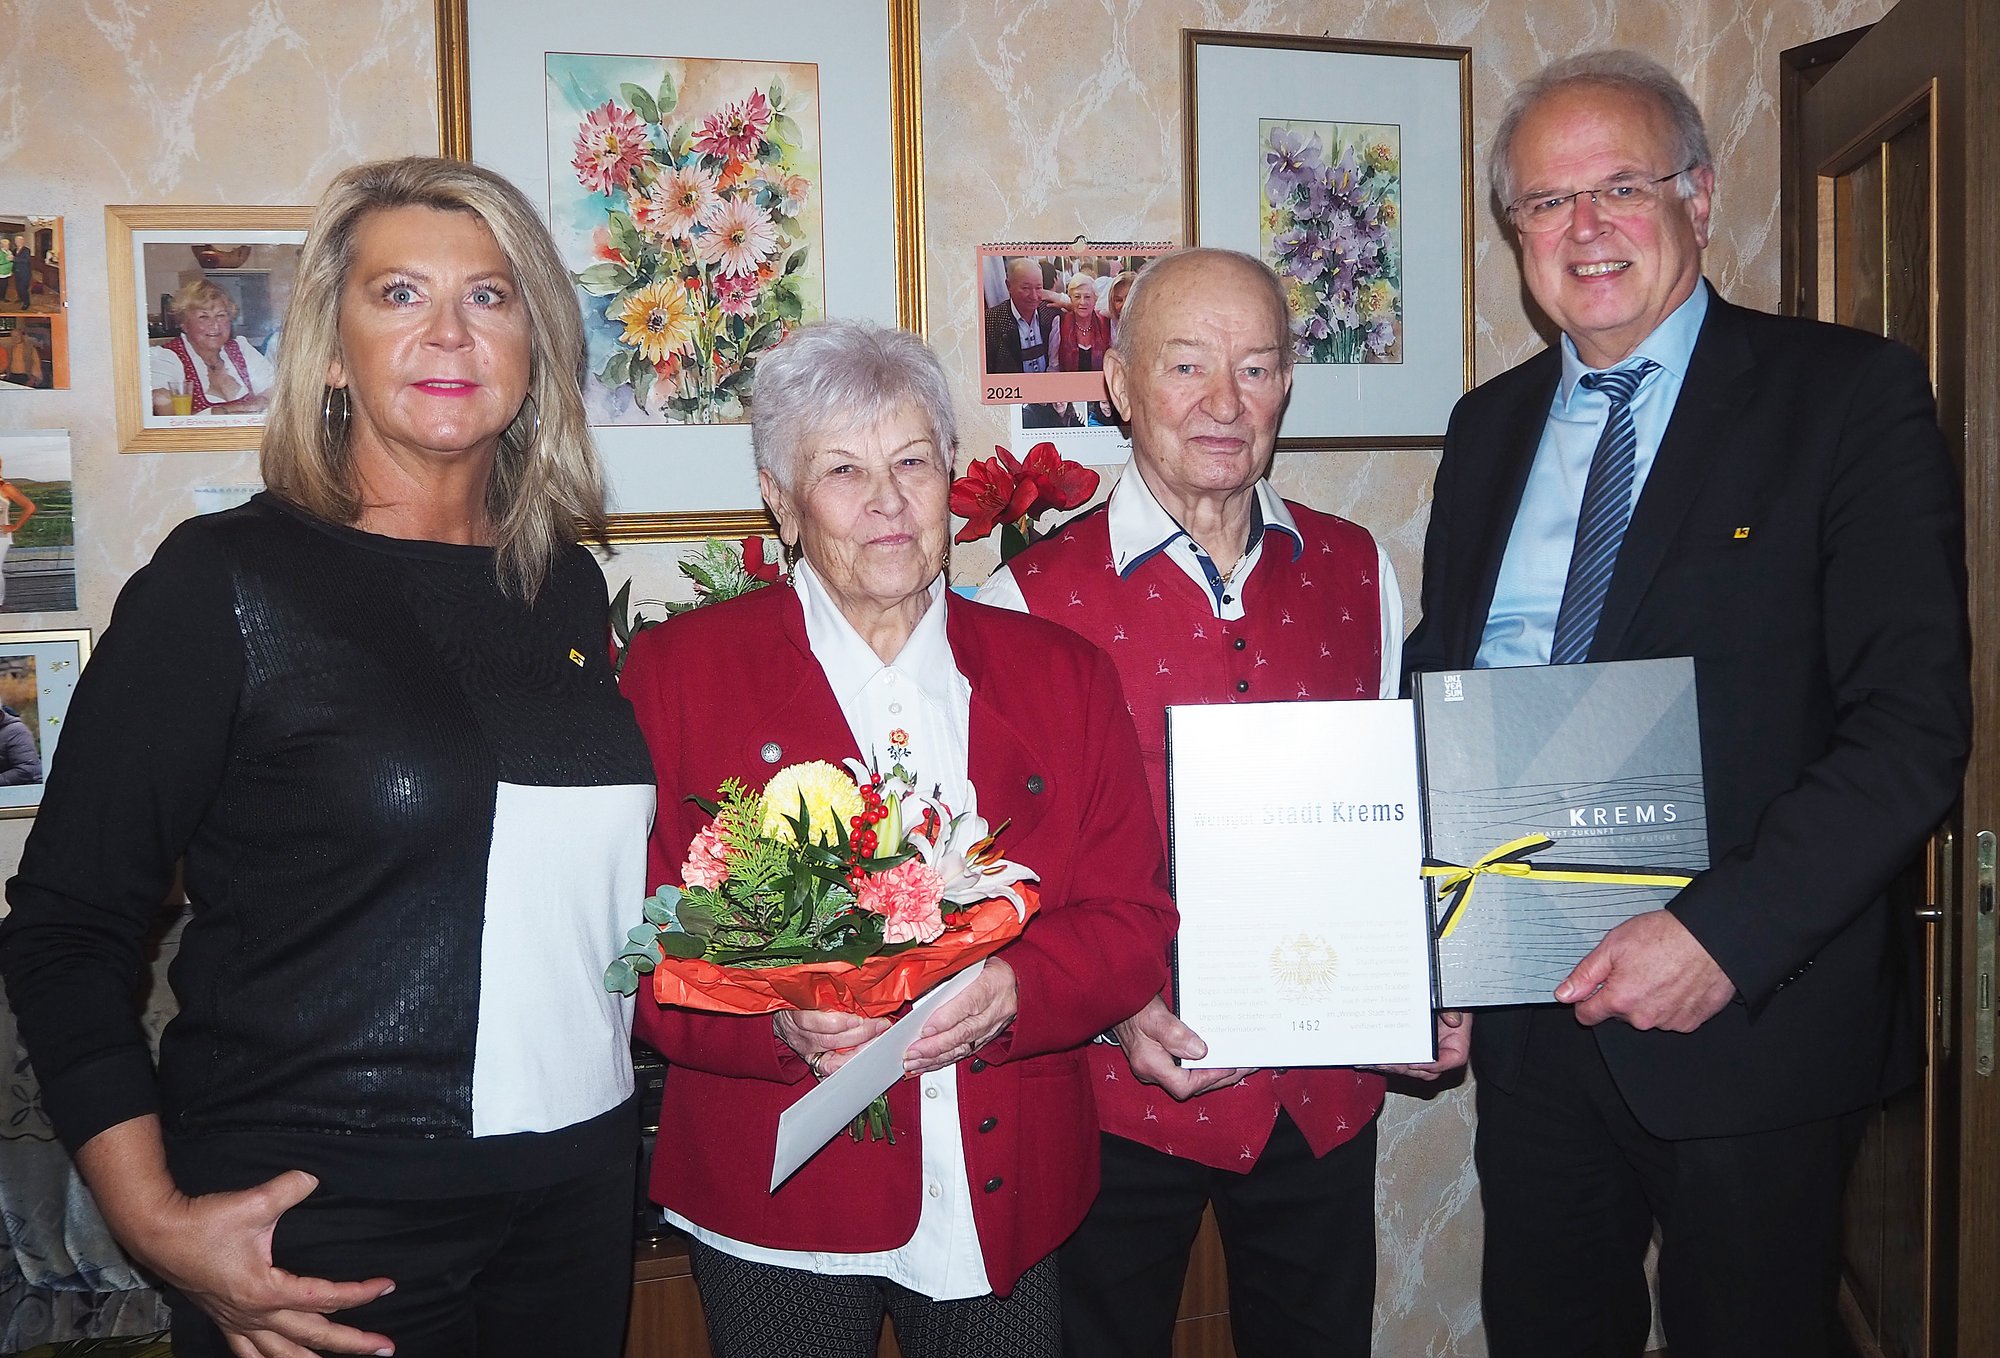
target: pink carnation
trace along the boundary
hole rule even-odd
[[[699,832],[691,843],[681,873],[683,887],[718,888],[728,876],[728,866],[722,842],[711,824]]]
[[[939,907],[943,897],[944,881],[940,874],[920,858],[913,858],[882,874],[864,876],[857,890],[858,904],[864,909],[885,917],[884,942],[894,944],[913,940],[926,943],[934,940],[945,930]]]

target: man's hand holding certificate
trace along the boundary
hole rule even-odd
[[[1427,1065],[1435,1059],[1429,926],[1421,881],[1421,822],[1412,713],[1404,701],[1216,705],[1167,709],[1174,892],[1183,919],[1177,944],[1176,993],[1180,1018],[1207,1049],[1180,1062],[1190,1070],[1337,1065]]]

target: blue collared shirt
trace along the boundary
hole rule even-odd
[[[1562,371],[1500,567],[1475,666],[1489,668],[1547,664],[1568,571],[1589,466],[1610,411],[1607,396],[1579,385],[1587,369],[1567,334],[1561,340]],[[1676,403],[1709,302],[1705,281],[1648,336],[1620,368],[1644,357],[1658,366],[1641,381],[1631,406],[1637,440],[1633,502],[1638,502]]]

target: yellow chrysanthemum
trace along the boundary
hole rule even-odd
[[[648,362],[658,363],[691,345],[696,323],[696,315],[685,288],[678,279],[669,277],[657,281],[628,298],[618,316],[624,327],[622,342],[636,349]]]
[[[822,760],[791,765],[779,771],[764,788],[761,834],[788,843],[797,843],[789,817],[797,818],[802,795],[808,814],[808,834],[815,843],[826,844],[834,841],[838,828],[863,811],[863,802],[855,782],[843,769]]]

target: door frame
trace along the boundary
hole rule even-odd
[[[1981,989],[1974,938],[1977,884],[1972,847],[1980,830],[2000,832],[2000,160],[1981,157],[1973,148],[2000,145],[2000,8],[1986,0],[1903,0],[1873,26],[1786,51],[1780,58],[1782,306],[1792,314],[1811,314],[1817,281],[1817,196],[1800,192],[1812,177],[1800,116],[1806,94],[1826,79],[1849,83],[1869,106],[1887,110],[1911,94],[1909,67],[1891,52],[1957,52],[1937,73],[1936,287],[1944,304],[1936,307],[1936,352],[1961,354],[1960,366],[1936,372],[1940,423],[1962,470],[1967,530],[1968,603],[1973,629],[1974,744],[1964,788],[1962,831],[1935,865],[1948,963],[1957,981],[1954,1011],[1944,1016],[1950,1049],[1938,1072],[1940,1126],[1931,1148],[1956,1168],[1957,1198],[1933,1203],[1932,1353],[1977,1358],[2000,1351],[2000,1236],[2000,1067],[1981,1073],[1972,1060]],[[2000,978],[1988,977],[1986,1019]]]

